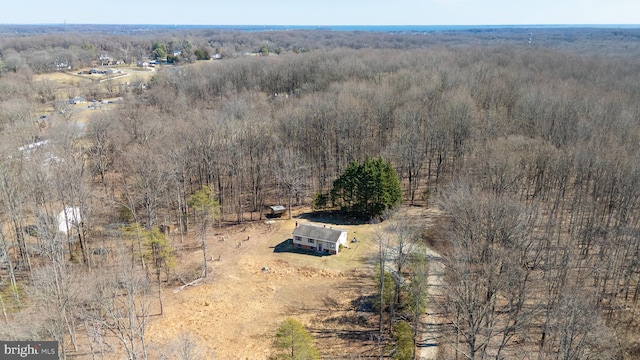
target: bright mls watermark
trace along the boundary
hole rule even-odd
[[[49,360],[59,360],[58,349],[58,341],[0,341],[0,360],[26,359]]]

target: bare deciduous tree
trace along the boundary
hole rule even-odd
[[[148,355],[146,337],[147,324],[150,315],[149,284],[144,274],[137,271],[133,267],[125,265],[117,268],[106,269],[94,284],[92,303],[93,307],[87,315],[94,323],[117,339],[121,349],[126,352],[128,358],[132,360],[147,359]],[[120,264],[127,264],[126,260],[120,259]],[[128,257],[123,252],[120,257]]]

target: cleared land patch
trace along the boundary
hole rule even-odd
[[[150,342],[157,348],[184,333],[190,333],[198,343],[203,345],[207,353],[226,359],[266,359],[271,351],[272,337],[280,322],[287,317],[293,317],[303,322],[311,332],[323,354],[371,354],[374,350],[375,314],[361,311],[360,303],[374,290],[373,265],[369,262],[376,248],[366,234],[371,231],[371,225],[331,225],[349,230],[350,239],[357,233],[359,242],[335,256],[318,256],[274,251],[275,246],[291,237],[296,221],[307,221],[302,219],[282,220],[272,224],[254,223],[246,228],[239,226],[224,234],[220,233],[209,239],[208,252],[211,256],[211,275],[204,283],[175,293],[164,291],[164,315],[152,320],[148,332]],[[181,263],[196,266],[203,254],[197,250],[181,259]]]

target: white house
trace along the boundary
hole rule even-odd
[[[337,254],[340,250],[340,245],[347,247],[347,231],[345,230],[331,228],[331,227],[307,224],[297,225],[293,233],[293,241],[294,247],[332,254]]]
[[[58,231],[62,233],[66,234],[75,229],[76,229],[82,220],[79,207],[67,207],[61,212],[60,212],[57,218],[58,224]]]

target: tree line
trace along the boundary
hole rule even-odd
[[[637,44],[637,29],[576,28],[572,29],[551,28],[520,28],[502,29],[496,28],[461,30],[386,32],[340,31],[321,30],[248,31],[216,28],[177,28],[158,25],[70,25],[58,26],[0,25],[0,70],[43,72],[72,70],[119,61],[125,64],[133,64],[155,57],[158,44],[171,63],[175,60],[188,63],[200,59],[207,59],[206,54],[218,54],[224,57],[240,57],[247,53],[274,55],[320,51],[339,48],[412,50],[438,46],[465,47],[469,44],[480,43],[486,46],[526,46],[536,49],[552,49],[590,55],[606,54],[631,58],[640,54],[640,48]],[[105,63],[105,57],[111,59]]]

